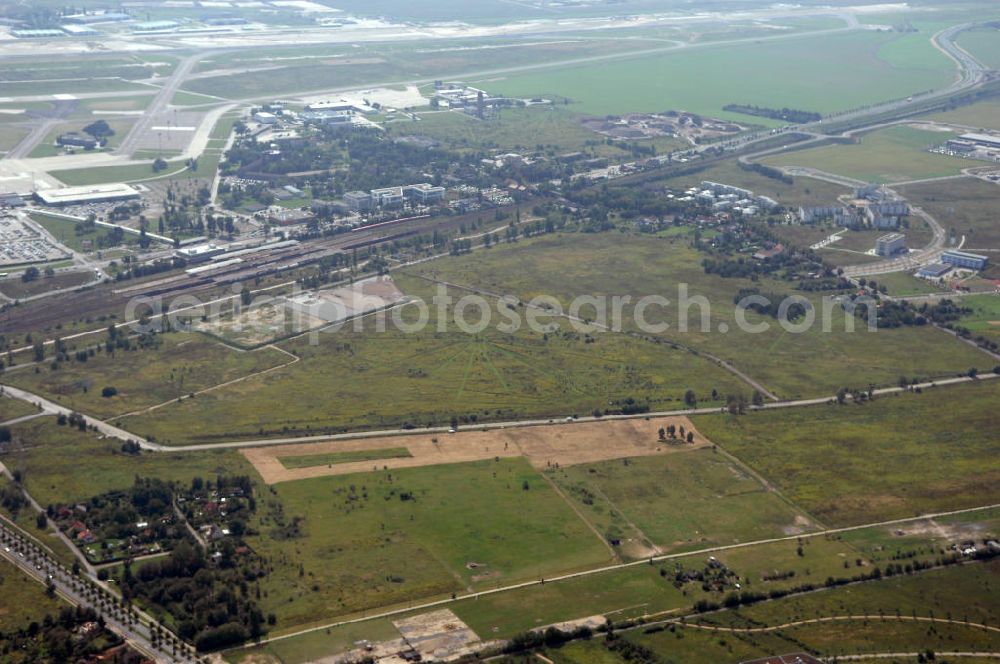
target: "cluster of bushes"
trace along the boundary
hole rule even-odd
[[[239,554],[235,545],[230,540],[222,540],[218,562],[210,561],[202,549],[183,540],[167,558],[145,564],[133,573],[130,566],[125,567],[121,584],[122,593],[129,599],[140,599],[164,610],[173,617],[180,637],[195,644],[200,651],[215,651],[266,635],[267,625],[276,623],[274,615],[266,618],[256,602],[260,591],[254,582],[266,573],[259,559],[250,554]]]
[[[822,119],[822,115],[820,113],[784,107],[779,109],[747,104],[729,104],[723,107],[725,111],[766,118],[784,121],[790,123],[801,124],[818,121]]]

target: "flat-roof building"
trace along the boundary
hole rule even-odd
[[[140,192],[127,184],[104,184],[39,190],[35,192],[35,198],[45,205],[58,206],[136,199],[140,197]]]
[[[350,209],[356,211],[363,211],[372,209],[374,205],[373,197],[370,193],[361,191],[352,191],[344,194],[344,200]]]
[[[905,235],[898,233],[891,233],[880,237],[876,241],[876,245],[875,250],[877,255],[885,257],[890,257],[906,251],[905,240]]]
[[[935,262],[920,268],[917,272],[917,276],[928,278],[940,278],[949,272],[952,268],[952,266],[939,262]]]
[[[402,187],[385,187],[387,188],[373,189],[370,195],[377,205],[384,207],[402,206],[405,200]]]
[[[68,132],[57,136],[56,141],[57,145],[72,147],[81,147],[89,150],[98,147],[99,143],[98,140],[90,136],[81,134],[74,132]]]
[[[183,259],[190,263],[199,263],[207,261],[214,257],[224,253],[224,247],[209,243],[181,248],[175,251],[175,256]]]
[[[976,270],[980,270],[984,268],[988,261],[988,257],[985,256],[957,250],[950,250],[943,253],[941,257],[941,262],[953,266]]]
[[[421,183],[403,187],[403,193],[406,198],[419,201],[424,204],[441,201],[444,197],[446,191],[444,187],[438,186],[433,186],[427,183]]]
[[[995,136],[986,134],[974,133],[968,133],[960,136],[960,140],[968,141],[985,147],[996,148],[1000,148],[1000,136]]]

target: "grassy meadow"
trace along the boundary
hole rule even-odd
[[[950,132],[930,131],[909,126],[895,126],[860,136],[860,143],[849,145],[832,145],[798,151],[789,151],[777,156],[764,157],[761,162],[774,166],[794,166],[811,168],[868,182],[888,183],[961,174],[961,170],[975,164],[969,160],[926,152],[927,148],[944,143],[956,135]]]
[[[946,388],[926,388],[923,393],[881,397],[867,404],[824,405],[781,412],[761,412],[738,418],[700,417],[694,419],[699,431],[763,475],[795,503],[828,526],[848,525],[983,505],[990,501],[991,488],[1000,478],[1000,471],[989,460],[998,453],[992,406],[1000,395],[1000,383],[994,380]]]
[[[728,458],[707,447],[685,453],[571,466],[546,471],[578,505],[579,509],[608,537],[623,540],[623,548],[628,548],[631,540],[637,540],[646,552],[655,548],[662,552],[672,552],[770,538],[808,530],[809,521]]]
[[[973,252],[977,249],[1000,249],[1000,224],[997,219],[996,211],[1000,198],[1000,185],[969,177],[939,182],[924,183],[900,187],[898,191],[913,204],[921,207],[943,225],[956,240],[964,236],[966,240],[962,248]]]
[[[541,295],[556,297],[566,309],[576,295],[631,295],[634,301],[645,295],[662,295],[672,301],[668,308],[650,307],[645,313],[647,322],[671,325],[658,336],[726,359],[782,397],[793,398],[833,394],[839,387],[872,383],[893,386],[900,375],[951,376],[975,366],[985,370],[994,366],[989,357],[930,328],[902,328],[872,332],[859,323],[853,332],[846,331],[843,313],[832,309],[828,333],[819,322],[803,334],[786,331],[774,321],[747,312],[748,323],[768,325],[768,329],[754,334],[738,330],[732,304],[740,288],[755,286],[787,294],[796,293],[793,284],[762,279],[758,282],[705,274],[701,264],[705,255],[675,238],[601,234],[564,234],[517,242],[467,256],[442,259],[413,268],[411,272],[484,291],[514,295],[525,301]],[[710,328],[702,330],[698,305],[690,306],[688,331],[680,332],[679,284],[689,285],[688,298],[703,296],[710,302]],[[593,308],[581,308],[580,315],[592,315]],[[817,302],[817,321],[821,321],[822,304]],[[730,331],[719,333],[721,323]],[[626,327],[631,320],[626,306]]]
[[[161,343],[156,349],[117,350],[110,355],[102,351],[85,362],[73,361],[60,363],[55,370],[48,363],[37,367],[37,372],[29,368],[6,372],[5,379],[10,383],[33,392],[47,395],[62,405],[101,417],[110,417],[153,406],[197,392],[203,389],[287,363],[294,359],[269,347],[248,353],[231,349],[199,334],[173,333],[156,337]],[[104,387],[113,387],[118,392],[109,398],[102,395]],[[81,341],[80,348],[88,347]]]
[[[788,107],[824,113],[849,109],[879,100],[902,97],[946,84],[951,78],[950,62],[935,53],[929,41],[908,40],[904,46],[891,46],[900,36],[873,32],[812,36],[806,48],[796,39],[679,50],[675,53],[648,56],[631,60],[501,76],[480,81],[491,90],[510,96],[560,95],[574,100],[573,110],[599,115],[629,112],[649,112],[676,109],[740,121],[749,118],[721,110],[728,103],[745,103],[774,108]],[[757,124],[776,124],[766,120],[751,118]],[[854,75],[864,70],[864,78]]]

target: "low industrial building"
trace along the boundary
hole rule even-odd
[[[62,206],[138,199],[141,195],[138,190],[126,184],[104,184],[39,190],[35,192],[35,198],[44,205],[53,206]]]
[[[986,134],[972,133],[968,133],[960,136],[959,139],[965,141],[970,142],[983,147],[989,148],[1000,149],[1000,136],[995,136]]]
[[[937,279],[942,277],[952,269],[952,266],[939,262],[935,262],[920,268],[916,273],[918,277]]]
[[[225,252],[225,248],[214,244],[210,243],[180,248],[174,253],[175,257],[183,259],[190,264],[200,263],[205,262]]]
[[[892,233],[879,237],[876,241],[875,251],[877,255],[885,257],[891,257],[906,251],[905,235],[898,233]]]
[[[260,124],[271,125],[278,123],[278,118],[276,114],[262,111],[253,113],[252,119]]]
[[[68,132],[57,136],[56,143],[61,146],[70,147],[80,147],[88,150],[92,150],[99,146],[99,141],[93,137],[73,132]]]
[[[941,257],[941,262],[952,266],[975,270],[980,270],[984,268],[988,261],[988,257],[981,255],[955,250],[950,250],[943,253]]]
[[[10,31],[11,35],[17,38],[27,39],[38,38],[44,38],[63,37],[67,34],[61,30],[55,29],[15,29]]]

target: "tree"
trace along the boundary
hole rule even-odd
[[[33,345],[33,349],[34,359],[35,362],[43,362],[45,358],[45,347],[43,341],[39,339],[35,341]]]
[[[152,167],[153,172],[158,173],[166,169],[168,166],[167,162],[161,157],[157,157],[153,162]]]
[[[102,397],[106,398],[110,398],[116,396],[118,392],[116,388],[112,386],[106,386],[101,390]]]
[[[250,305],[252,300],[252,295],[250,290],[245,284],[242,288],[240,295],[241,304],[244,306]]]
[[[84,127],[83,132],[88,134],[102,142],[107,138],[114,135],[115,132],[104,119],[98,120]]]
[[[764,403],[764,398],[762,394],[759,390],[755,390],[752,397],[752,402],[755,407],[762,407]]]
[[[22,273],[21,278],[22,282],[27,283],[34,281],[38,279],[41,273],[37,267],[32,266],[29,267]]]
[[[47,527],[48,523],[47,517],[45,513],[39,513],[36,518],[36,526],[39,530],[43,530]]]
[[[690,408],[696,407],[697,403],[697,399],[696,395],[694,391],[689,389],[685,392],[684,399],[685,405]]]
[[[693,432],[689,431],[687,434],[687,442],[689,443],[693,443],[694,441],[694,436]]]
[[[666,432],[664,428],[660,427],[658,431],[659,440],[661,441],[665,440],[666,436]]]

